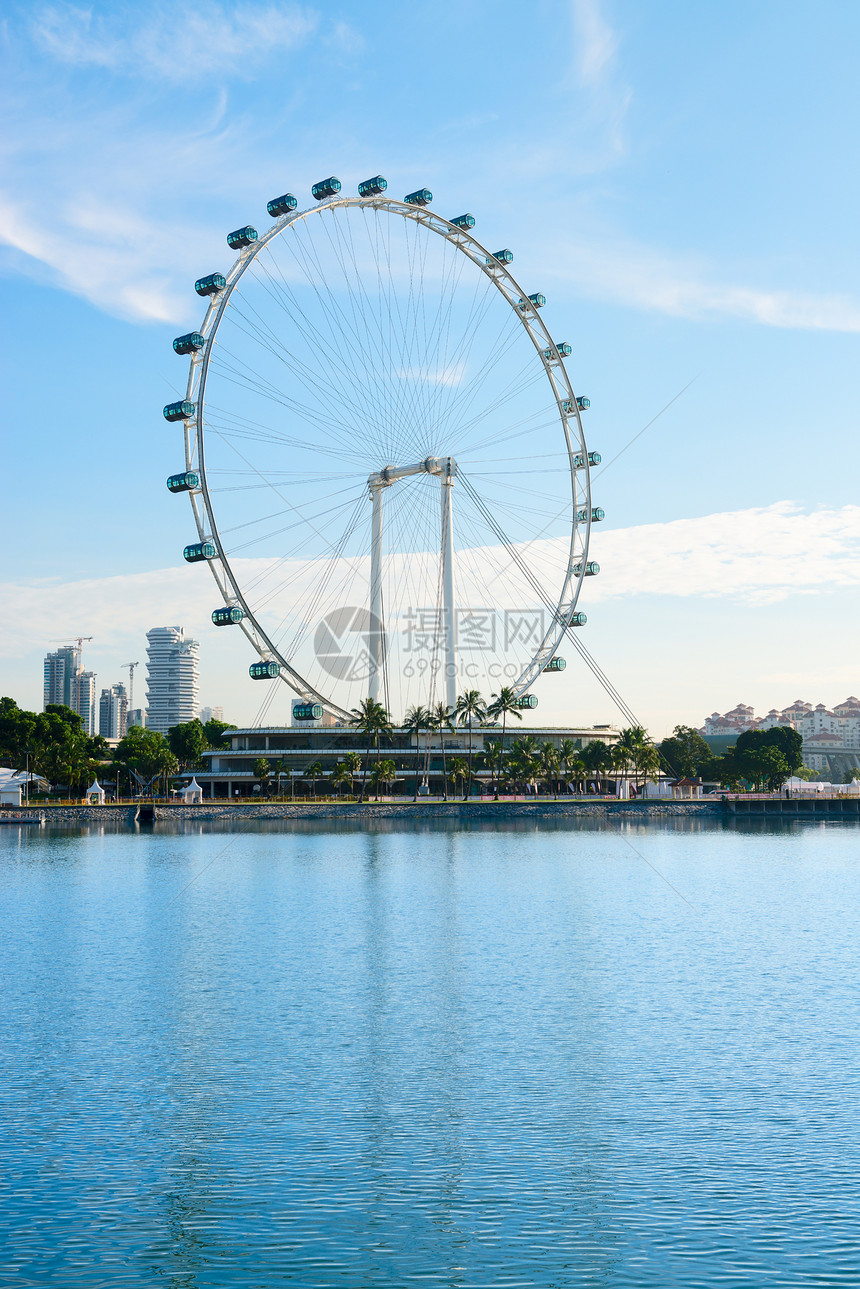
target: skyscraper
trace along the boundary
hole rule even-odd
[[[44,675],[43,708],[52,703],[72,707],[72,696],[71,683],[73,678],[80,669],[81,653],[76,646],[65,646],[58,650],[47,654],[44,660]]]
[[[185,637],[184,627],[161,627],[151,629],[147,634],[147,695],[146,726],[165,735],[171,727],[194,719],[198,705],[198,641]]]
[[[118,683],[101,691],[99,710],[99,735],[109,739],[122,739],[126,732],[128,708],[128,703],[125,685]]]
[[[84,732],[91,737],[95,734],[96,722],[96,700],[95,673],[79,669],[71,679],[70,686],[70,700],[68,704],[81,718]]]

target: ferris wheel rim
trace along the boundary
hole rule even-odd
[[[206,386],[212,352],[234,291],[261,251],[293,225],[332,210],[354,208],[382,210],[409,219],[452,244],[483,272],[501,294],[529,336],[553,392],[564,437],[570,478],[572,514],[566,569],[548,626],[531,659],[509,686],[517,697],[522,697],[555,653],[573,620],[587,566],[592,517],[590,463],[579,404],[560,352],[536,306],[505,265],[466,229],[425,208],[380,195],[364,197],[338,194],[301,210],[293,210],[276,218],[271,227],[240,251],[216,297],[212,296],[199,332],[205,344],[191,355],[185,399],[194,404],[194,415],[184,423],[186,470],[199,474],[199,484],[189,494],[199,539],[213,543],[217,557],[206,560],[226,606],[239,606],[244,614],[239,625],[261,660],[272,660],[279,666],[279,677],[299,698],[320,704],[330,714],[347,722],[353,714],[304,678],[284,655],[248,604],[221,538],[206,475],[204,419]],[[576,538],[582,530],[581,549],[576,550]],[[584,509],[585,520],[577,519],[580,505]],[[575,426],[576,445],[572,441],[571,426]],[[577,492],[580,473],[582,480],[581,494]],[[573,461],[578,453],[582,464]]]

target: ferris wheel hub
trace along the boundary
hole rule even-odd
[[[399,467],[388,465],[378,472],[371,473],[368,477],[368,486],[372,489],[388,486],[402,478],[422,474],[426,474],[448,478],[456,478],[458,467],[454,457],[428,457],[415,464]]]

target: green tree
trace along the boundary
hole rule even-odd
[[[255,759],[252,769],[254,779],[258,780],[261,788],[261,792],[265,791],[266,785],[272,773],[272,768],[268,759],[264,757]]]
[[[159,775],[167,776],[178,771],[178,762],[163,735],[156,731],[134,725],[126,734],[117,747],[115,754],[115,762],[124,767],[131,787],[133,782],[142,790],[150,787]]]
[[[485,744],[483,756],[484,763],[494,784],[494,798],[498,799],[498,786],[502,776],[505,756],[504,750],[500,739],[485,739]]]
[[[538,756],[539,770],[549,792],[553,792],[558,798],[558,780],[560,765],[559,750],[549,741],[545,741],[540,746]]]
[[[592,781],[596,790],[600,790],[602,775],[611,768],[613,761],[611,748],[604,742],[598,739],[593,739],[582,749],[581,758]]]
[[[429,731],[432,725],[432,719],[428,709],[420,705],[415,705],[407,711],[404,718],[403,729],[416,737],[416,746],[414,800],[417,801],[419,785],[419,776],[421,753],[420,737],[422,732]]]
[[[500,715],[502,716],[502,746],[504,749],[506,730],[506,722],[508,715],[513,715],[522,721],[522,714],[518,706],[518,700],[512,687],[508,686],[502,686],[498,694],[491,695],[491,701],[487,708],[487,714],[495,719]],[[495,794],[495,799],[498,800],[498,783]]]
[[[471,775],[471,765],[470,760],[462,756],[456,756],[452,758],[450,766],[450,773],[452,780],[456,783],[459,779],[461,786],[465,785],[464,802],[467,798]]]
[[[181,768],[186,769],[199,765],[203,753],[209,745],[205,727],[196,717],[189,722],[177,724],[168,730],[168,743]]]
[[[380,758],[380,740],[383,734],[390,735],[393,729],[389,714],[383,705],[369,696],[360,702],[359,707],[353,710],[349,723],[366,736],[369,747],[372,741],[375,745],[377,763]],[[367,758],[363,762],[362,784],[360,801],[364,800],[367,773]]]
[[[337,790],[342,789],[344,784],[350,783],[351,777],[349,771],[343,762],[338,762],[333,768],[329,775],[329,782],[338,795],[343,795]]]
[[[567,781],[569,786],[570,781],[579,782],[587,770],[573,739],[563,739],[558,748],[559,768],[561,773]]]
[[[312,786],[312,796],[315,798],[317,794],[316,789],[317,781],[324,776],[324,768],[320,760],[316,758],[307,768],[305,772],[305,778],[311,782]]]
[[[469,770],[464,801],[468,796],[471,790],[473,753],[473,726],[475,722],[482,723],[486,719],[487,713],[486,703],[478,690],[469,690],[457,697],[455,708],[455,716],[460,725],[466,724],[468,731],[468,758]]]
[[[35,750],[36,714],[19,708],[15,700],[10,697],[1,697],[0,702],[0,760],[9,767],[18,770],[25,770],[27,762]]]
[[[345,754],[343,760],[343,764],[348,774],[350,783],[350,792],[352,796],[356,795],[354,781],[361,769],[361,758],[358,753],[351,751]]]
[[[379,801],[380,789],[392,784],[396,777],[396,766],[394,760],[390,758],[382,758],[376,762],[369,778]]]
[[[441,748],[442,762],[443,797],[448,800],[448,785],[446,759],[445,732],[453,729],[453,710],[440,701],[431,712],[431,725],[433,729],[439,732]]]
[[[704,766],[713,760],[713,754],[701,734],[694,728],[683,725],[676,725],[672,735],[662,740],[658,746],[658,751],[662,760],[670,774],[677,778],[686,777],[700,777]]]
[[[735,748],[736,756],[741,757],[747,753],[769,747],[775,748],[783,755],[791,774],[802,766],[802,736],[793,728],[786,726],[776,726],[766,730],[746,730],[738,736]]]
[[[235,725],[212,718],[205,723],[203,727],[206,737],[206,747],[215,750],[230,750],[231,743],[227,733],[237,728]]]

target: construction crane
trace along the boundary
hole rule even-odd
[[[95,637],[76,637],[69,640],[54,640],[53,643],[73,644],[77,644],[78,660],[80,665],[82,666],[82,645],[84,641],[91,642]]]
[[[122,664],[122,669],[128,669],[129,673],[128,708],[129,714],[133,709],[133,677],[134,669],[139,666],[139,662],[133,662],[126,664]]]

